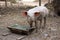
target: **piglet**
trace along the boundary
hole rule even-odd
[[[45,28],[46,24],[46,18],[49,14],[49,10],[44,6],[37,6],[39,7],[35,7],[31,9],[29,9],[29,10],[24,12],[23,14],[26,18],[27,16],[27,20],[31,28],[33,27],[33,21],[35,23],[36,31],[36,33],[38,28],[37,25],[38,27],[37,23],[39,22],[36,21],[40,21],[40,28],[42,25],[42,19],[44,19],[44,24],[43,24]]]

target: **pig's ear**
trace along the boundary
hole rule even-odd
[[[39,16],[40,14],[40,12],[36,12],[35,11],[34,16]]]
[[[27,12],[23,12],[22,16],[23,14],[23,16],[27,16]]]

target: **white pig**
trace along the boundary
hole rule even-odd
[[[22,14],[25,14],[23,15],[27,17],[27,20],[30,25],[30,27],[34,27],[32,26],[34,21],[36,29],[37,32],[37,27],[38,29],[37,24],[38,19],[40,22],[40,28],[42,24],[42,19],[44,19],[44,26],[46,26],[46,17],[48,16],[49,12],[49,10],[44,6],[40,6],[30,9]]]

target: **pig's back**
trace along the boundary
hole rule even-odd
[[[40,12],[43,17],[46,15],[48,15],[48,9],[44,6],[40,6],[33,8],[28,11],[28,15],[33,18],[34,18],[34,13],[36,12]]]

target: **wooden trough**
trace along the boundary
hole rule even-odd
[[[8,27],[7,27],[10,31],[14,33],[23,34],[23,35],[25,34],[29,34],[36,28],[31,28],[28,26],[23,26],[16,24],[13,25]]]

